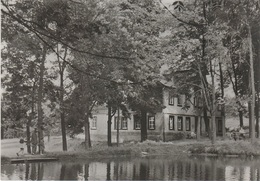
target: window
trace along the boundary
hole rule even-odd
[[[115,117],[114,122],[114,129],[117,130],[118,117]],[[120,120],[119,123],[119,130],[121,126]]]
[[[178,106],[182,106],[182,95],[178,95],[177,100],[177,104]]]
[[[222,109],[223,105],[219,104],[218,103],[217,108],[218,111],[222,111]]]
[[[200,97],[196,100],[198,100],[197,106],[200,108],[204,107],[203,106],[202,98]]]
[[[127,118],[126,117],[122,117],[121,120],[122,124],[121,122],[122,128],[120,129],[124,130],[127,130],[128,129]]]
[[[97,129],[97,117],[95,116],[93,116],[91,124],[91,129],[93,130]]]
[[[218,132],[221,133],[222,131],[222,120],[219,119],[218,122]]]
[[[171,93],[169,93],[169,105],[174,105],[174,100],[175,96]]]
[[[140,130],[141,128],[141,120],[139,115],[134,115],[134,129],[136,130]]]
[[[197,133],[197,129],[199,118],[198,116],[195,116],[195,133]]]
[[[199,108],[203,107],[203,105],[202,98],[197,96],[198,97],[194,97],[194,107],[198,107]]]
[[[174,116],[169,116],[169,130],[174,130]]]
[[[155,128],[155,117],[153,116],[148,116],[148,129],[150,130],[154,130]]]
[[[128,129],[128,125],[127,118],[125,117],[120,117],[119,122],[119,129],[122,130],[127,130]],[[115,117],[114,122],[114,129],[117,130],[117,119],[118,121],[117,117]]]
[[[190,100],[190,96],[186,95],[185,96],[185,105],[186,107],[190,107],[191,103]]]
[[[182,131],[183,129],[183,118],[182,117],[178,117],[177,126],[178,131]]]
[[[191,122],[190,117],[186,117],[186,131],[191,131]]]

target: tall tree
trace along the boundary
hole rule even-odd
[[[239,71],[235,71],[239,69],[232,63],[232,67],[235,76],[234,82],[232,82],[235,91],[236,97],[238,94],[239,86],[237,85],[241,84],[243,89],[246,90],[249,98],[249,106],[251,106],[250,110],[250,132],[252,142],[255,136],[255,107],[255,103],[257,103],[256,98],[255,86],[258,83],[254,79],[257,75],[254,70],[256,66],[254,66],[254,61],[255,59],[254,54],[254,50],[252,41],[252,37],[253,27],[259,27],[259,23],[256,23],[255,19],[259,19],[259,1],[249,1],[245,0],[236,3],[232,1],[225,1],[225,5],[223,9],[223,18],[227,21],[232,33],[230,39],[234,39],[233,43],[231,44],[230,49],[235,51],[231,51],[231,60],[238,56],[238,58],[239,62],[235,64],[242,62],[245,65],[241,70],[245,70],[246,66],[247,72]],[[239,77],[246,77],[248,83],[251,90],[244,86],[246,81],[241,81],[235,77]],[[243,126],[242,117],[242,110],[239,110],[240,116],[240,126]],[[239,49],[239,52],[236,52],[236,48]],[[240,102],[237,103],[241,104]]]
[[[162,88],[159,82],[160,78],[159,78],[161,62],[161,52],[159,51],[160,47],[159,38],[161,30],[160,23],[158,16],[162,13],[162,9],[156,1],[139,0],[137,1],[120,1],[118,6],[119,26],[128,33],[127,39],[132,45],[129,52],[136,58],[127,62],[127,66],[121,68],[124,77],[123,82],[131,82],[126,86],[125,93],[127,97],[127,102],[130,106],[130,108],[136,110],[141,116],[141,141],[145,141],[147,138],[147,113],[152,112],[154,113],[162,108]]]
[[[40,70],[36,67],[39,65],[39,50],[40,44],[36,37],[31,34],[17,24],[12,24],[12,19],[4,14],[3,17],[2,31],[4,32],[2,35],[2,40],[5,44],[5,46],[2,50],[2,69],[4,77],[2,81],[3,88],[6,90],[6,94],[4,96],[6,101],[12,104],[16,107],[23,108],[24,113],[24,117],[20,117],[26,120],[26,128],[28,144],[28,151],[30,154],[30,128],[32,125],[32,121],[36,115],[34,111],[35,105],[37,98],[36,94],[38,83],[38,79],[37,72]],[[10,115],[20,115],[14,112]],[[14,111],[16,109],[10,109]]]
[[[64,60],[66,60],[67,56],[67,50],[65,47],[63,58],[64,59],[62,61],[58,55],[57,57],[59,70],[60,84],[60,88],[59,86],[60,92],[59,90],[60,95],[59,99],[60,111],[61,127],[62,135],[63,151],[67,151],[67,145],[65,121],[65,116],[64,99],[64,81],[65,77],[64,79],[65,74],[64,76],[66,66],[66,62]],[[59,44],[57,44],[57,50],[59,56],[61,51],[59,48]]]

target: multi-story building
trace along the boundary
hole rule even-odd
[[[198,121],[200,121],[200,130],[202,135],[206,133],[206,128],[202,114],[202,104],[199,97],[193,97],[189,98],[184,95],[180,95],[172,94],[171,88],[165,87],[163,91],[163,100],[164,108],[154,114],[150,113],[147,114],[147,127],[148,139],[153,140],[161,140],[170,141],[179,139],[183,139],[193,132],[196,133]],[[141,123],[140,116],[137,115],[136,112],[132,111],[129,118],[124,117],[120,112],[119,129],[119,138],[120,142],[131,141],[140,141],[141,137]],[[93,112],[93,117],[90,121],[91,139],[95,141],[107,141],[107,130],[108,110],[104,105],[103,107],[97,107]],[[112,123],[111,127],[112,131],[112,142],[116,142],[117,126],[117,118],[118,112],[112,117]],[[216,118],[216,125],[217,135],[222,135],[222,121],[219,111]]]

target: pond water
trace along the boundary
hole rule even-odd
[[[260,180],[260,159],[256,159],[224,158],[191,156],[193,157],[162,157],[128,158],[89,162],[84,160],[69,162],[44,162],[34,163],[12,164],[1,165],[1,179],[4,180],[223,180],[232,181],[241,180]]]

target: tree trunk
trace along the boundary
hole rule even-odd
[[[249,44],[250,66],[250,76],[251,92],[252,97],[251,106],[251,128],[252,126],[251,135],[251,142],[254,142],[255,138],[255,99],[255,89],[254,72],[253,55],[252,38],[251,33],[251,29],[250,25],[248,25],[249,31],[249,38],[248,36]]]
[[[60,113],[61,123],[62,139],[63,151],[67,151],[67,144],[66,135],[65,120],[64,99],[64,87],[63,82],[64,77],[63,79],[64,74],[63,71],[60,71],[60,107],[61,111]]]
[[[209,137],[211,137],[210,133],[209,120],[208,118],[206,106],[204,106],[203,109],[203,114],[205,126],[205,130]]]
[[[225,105],[222,105],[221,108],[222,126],[222,136],[224,140],[225,138],[226,133],[225,124],[226,124],[225,117]],[[221,96],[223,100],[224,98],[224,86],[223,75],[221,61],[219,64],[220,73],[221,87]],[[223,59],[219,60],[222,61],[222,60]]]
[[[5,128],[1,126],[1,140],[5,139],[4,138],[4,130]]]
[[[26,146],[27,144],[27,151],[30,155],[31,154],[31,150],[30,137],[31,134],[30,133],[31,117],[30,115],[29,118],[26,124],[26,129],[27,141]]]
[[[252,123],[251,110],[251,101],[248,101],[248,105],[249,119],[249,138],[251,138],[252,127]]]
[[[255,70],[256,76],[255,75],[256,79],[256,96],[257,94],[256,99],[256,111],[255,109],[256,115],[257,133],[257,137],[260,138],[260,132],[259,119],[260,103],[260,97],[259,99],[260,93],[260,71],[259,73],[260,67],[260,41],[258,41],[256,46],[255,50],[259,50],[255,52],[257,52],[257,58],[255,62],[256,62],[256,72]],[[255,37],[259,39],[260,35],[260,31],[258,28],[258,33]],[[260,1],[259,2],[260,4]]]
[[[212,65],[212,61],[210,61],[210,67],[211,75],[212,87],[211,85],[212,89],[212,95],[211,112],[211,133],[212,137],[211,138],[212,144],[215,144],[216,142],[216,120],[215,122],[216,116],[215,117],[216,112],[216,108],[215,101],[216,103],[215,94],[215,79]]]
[[[146,139],[147,141],[147,112],[145,110],[141,110],[141,142],[145,141]]]
[[[90,128],[89,117],[87,118],[88,130],[88,143],[90,145],[88,145],[90,149],[92,147],[90,133]]]
[[[256,101],[255,111],[256,121],[256,126],[257,138],[259,138],[259,110],[258,112],[259,108],[259,98],[258,99],[257,97],[258,101]],[[259,97],[259,94],[257,94],[258,96]]]
[[[44,45],[40,68],[39,79],[38,97],[37,103],[38,119],[38,129],[39,147],[39,153],[40,155],[43,151],[44,145],[43,129],[43,111],[42,107],[43,97],[43,81],[45,66],[45,61],[47,52],[47,48],[46,45]]]
[[[60,111],[61,125],[62,137],[62,141],[63,151],[67,151],[67,145],[66,134],[65,117],[64,100],[64,71],[66,67],[64,60],[61,63],[59,56],[57,56],[58,61],[59,65],[60,83]],[[66,59],[67,53],[67,49],[65,49],[65,51],[63,59]],[[59,46],[57,43],[57,49],[58,55],[59,53]]]
[[[29,119],[27,123],[27,152],[30,153],[31,153],[31,135],[30,131],[31,121],[33,120],[34,114],[34,110],[35,98],[35,94],[36,82],[33,83],[32,97],[31,112],[30,116],[29,114]]]
[[[108,125],[107,134],[107,142],[108,146],[112,146],[111,137],[111,126],[112,120],[111,111],[111,107],[108,103],[108,116],[107,127]]]
[[[84,123],[85,133],[85,149],[87,149],[91,147],[90,136],[89,122],[89,118],[88,114],[87,114],[84,119]]]
[[[211,131],[211,136],[212,134],[211,139],[212,144],[215,144],[216,142],[216,123],[215,114],[213,111],[211,121],[211,128],[212,126]]]
[[[118,110],[117,114],[118,112],[117,121],[117,148],[119,145],[119,130],[120,116],[120,109],[118,106]]]
[[[200,129],[202,117],[201,114],[198,118],[197,116],[197,126],[196,131],[197,129],[196,133],[197,139],[199,141],[201,137],[201,130]]]
[[[240,110],[239,113],[240,127],[243,127],[243,111]]]

